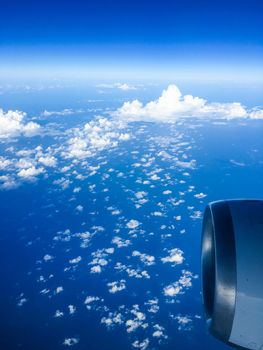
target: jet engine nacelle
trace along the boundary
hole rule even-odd
[[[263,350],[263,201],[257,200],[230,200],[210,203],[206,208],[203,221],[202,248],[202,284],[203,300],[208,328],[210,333],[227,344],[241,347],[246,349]]]

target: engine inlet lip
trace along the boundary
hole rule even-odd
[[[227,201],[211,202],[206,208],[203,220],[202,243],[202,259],[201,263],[202,269],[202,293],[205,312],[205,316],[208,328],[211,334],[228,344],[231,332],[235,313],[235,301],[237,292],[235,235],[231,211]]]

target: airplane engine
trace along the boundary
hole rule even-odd
[[[263,201],[257,200],[227,200],[210,203],[206,208],[203,221],[202,244],[202,291],[206,322],[211,334],[227,344],[247,349],[263,350]]]

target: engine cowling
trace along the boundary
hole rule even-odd
[[[263,350],[263,200],[230,200],[210,203],[206,208],[203,220],[202,245],[202,293],[207,325],[210,333],[227,344],[255,350]]]

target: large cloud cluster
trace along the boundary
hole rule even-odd
[[[212,118],[227,119],[242,118],[263,119],[263,111],[259,109],[248,110],[240,102],[226,103],[208,103],[205,99],[188,95],[183,96],[177,85],[169,85],[167,89],[163,91],[161,95],[158,99],[151,101],[144,105],[138,99],[130,102],[126,102],[113,114],[116,116],[128,122],[135,121],[169,122],[177,121],[182,118],[191,117],[205,118],[207,119]]]
[[[94,156],[97,152],[102,150],[116,147],[120,141],[125,141],[129,140],[130,136],[129,134],[121,132],[125,125],[121,122],[117,121],[109,120],[105,118],[99,118],[85,124],[83,128],[75,128],[73,131],[74,136],[70,138],[68,142],[68,146],[66,152],[63,154],[65,158],[69,158],[82,159],[88,157]]]
[[[24,112],[16,111],[9,110],[8,112],[4,112],[1,108],[0,110],[0,139],[5,138],[14,137],[22,135],[27,136],[34,136],[38,132],[40,128],[39,124],[35,123],[31,121],[27,123],[24,119],[25,119],[26,115]]]

